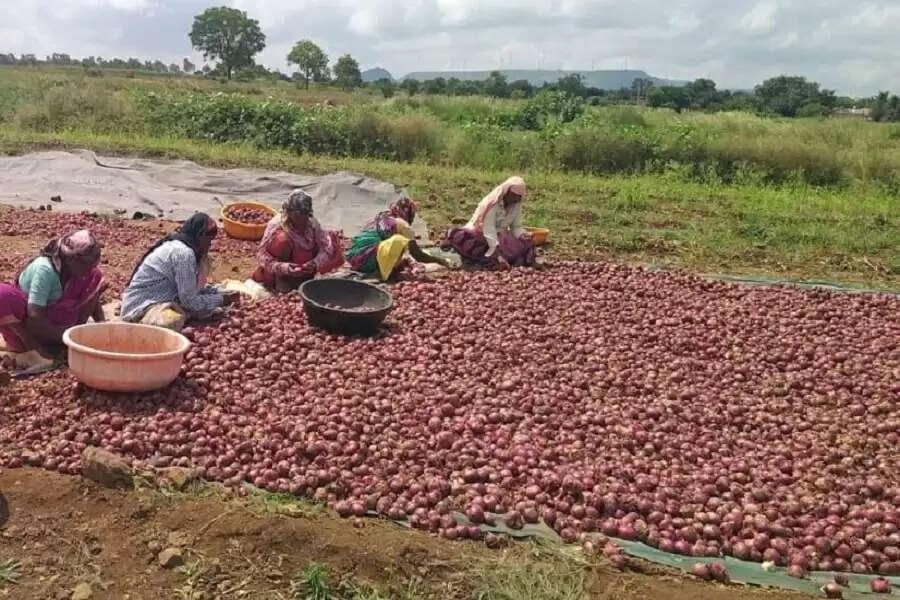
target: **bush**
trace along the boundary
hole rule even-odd
[[[726,179],[730,180],[739,166],[754,165],[766,169],[768,183],[785,183],[791,181],[798,175],[807,183],[814,185],[837,185],[842,183],[844,178],[843,169],[835,152],[823,144],[804,143],[793,139],[771,137],[755,139],[729,137],[716,139],[710,143],[708,149],[710,158],[717,162]]]
[[[514,117],[513,121],[516,125],[525,129],[536,130],[544,129],[550,122],[568,123],[575,120],[584,112],[584,99],[556,90],[542,90],[529,101]]]
[[[46,88],[40,96],[27,103],[20,103],[13,120],[21,127],[42,131],[54,131],[74,127],[78,127],[100,132],[131,130],[140,127],[142,121],[136,110],[131,97],[126,94],[99,90],[91,85],[63,84]]]
[[[620,135],[613,132],[596,128],[571,128],[557,140],[556,153],[560,168],[596,174],[622,172],[635,172],[643,169],[644,165],[653,155],[653,151],[644,141]]]

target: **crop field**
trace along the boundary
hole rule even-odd
[[[478,199],[510,172],[522,174],[530,186],[525,222],[553,229],[546,270],[462,271],[392,285],[397,307],[377,337],[345,339],[310,327],[295,293],[243,305],[218,322],[185,330],[192,343],[179,379],[167,389],[147,394],[107,394],[84,388],[64,369],[0,387],[0,490],[25,524],[0,529],[0,565],[0,591],[43,599],[86,582],[100,598],[150,599],[163,588],[179,598],[405,599],[778,598],[805,596],[729,583],[723,560],[765,563],[805,593],[820,594],[821,577],[852,572],[851,598],[900,575],[900,301],[893,293],[849,293],[782,285],[749,287],[700,276],[711,272],[900,287],[900,211],[892,166],[900,147],[890,126],[853,121],[771,120],[743,114],[682,114],[631,107],[574,106],[558,96],[527,101],[381,96],[206,80],[0,68],[0,151],[85,147],[101,152],[189,158],[206,164],[323,172],[347,168],[409,186],[435,231],[466,219]],[[173,224],[0,207],[0,280],[8,281],[53,232],[88,227],[105,242],[103,267],[115,298],[142,251]],[[75,482],[91,447],[112,451],[137,470],[128,493]],[[256,245],[221,237],[213,245],[214,279],[248,277]],[[693,576],[624,555],[621,546],[635,541],[685,559]],[[181,468],[201,480],[173,486]]]
[[[99,152],[185,158],[216,166],[250,166],[322,173],[346,168],[405,185],[421,202],[425,215],[437,230],[467,219],[474,204],[509,173],[523,174],[531,189],[525,216],[530,224],[552,228],[556,256],[605,258],[682,267],[709,273],[761,273],[792,279],[832,280],[875,287],[898,288],[900,227],[897,174],[900,163],[900,130],[894,125],[847,120],[769,119],[743,113],[685,114],[634,107],[591,107],[550,95],[525,101],[399,95],[387,100],[369,90],[349,93],[331,88],[302,89],[291,83],[220,83],[199,78],[111,74],[90,78],[80,70],[0,68],[0,152],[19,153],[33,149],[89,147]]]

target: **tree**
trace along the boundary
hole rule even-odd
[[[382,78],[374,82],[374,87],[380,90],[384,98],[390,98],[394,96],[395,90],[395,86],[391,79],[386,78]]]
[[[332,70],[335,78],[335,82],[347,89],[354,88],[362,84],[361,74],[358,62],[349,54],[345,54],[338,59]]]
[[[664,107],[674,109],[678,114],[690,106],[690,97],[685,87],[679,86],[665,86],[657,88],[651,88],[647,95],[647,100],[650,107]]]
[[[484,83],[484,90],[486,94],[493,97],[504,98],[509,96],[509,89],[506,76],[498,71],[492,71]]]
[[[654,85],[653,80],[645,78],[635,78],[632,83],[632,90],[635,94],[637,100],[646,99],[650,90]]]
[[[328,68],[328,56],[322,51],[320,47],[310,40],[301,40],[296,43],[288,55],[287,60],[288,64],[296,64],[302,73],[307,88],[308,90],[310,80],[319,81]]]
[[[182,69],[185,73],[190,74],[194,72],[196,68],[194,64],[187,58],[183,59]]]
[[[510,92],[521,92],[521,96],[527,98],[533,96],[535,92],[534,86],[527,80],[522,79],[514,81],[509,84],[509,88]]]
[[[586,88],[583,83],[583,76],[577,73],[573,73],[558,79],[556,86],[558,90],[569,94],[573,96],[586,97]]]
[[[206,60],[212,58],[221,62],[227,78],[231,79],[233,70],[238,67],[253,65],[253,56],[265,48],[265,36],[260,29],[258,21],[249,18],[245,12],[224,6],[208,9],[195,18],[189,37],[194,48],[202,51]]]
[[[406,79],[401,82],[400,87],[407,92],[409,96],[415,95],[420,89],[421,84],[418,80],[414,79]]]
[[[708,79],[701,78],[685,86],[686,92],[690,100],[692,108],[701,110],[710,108],[721,100],[721,94],[717,91],[715,82]]]
[[[777,114],[788,117],[795,117],[802,106],[819,103],[829,111],[834,105],[836,100],[834,92],[829,90],[819,90],[819,83],[807,81],[804,77],[794,76],[779,76],[765,81],[755,88],[755,94],[761,101],[764,109]]]
[[[181,68],[175,63],[173,63],[169,65],[168,70],[170,73],[176,74],[181,72]]]
[[[445,94],[447,91],[447,83],[445,79],[441,77],[424,81],[422,89],[425,94],[434,95]]]

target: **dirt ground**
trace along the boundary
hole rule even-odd
[[[522,541],[504,550],[492,550],[473,542],[450,542],[385,521],[367,518],[360,523],[339,519],[320,507],[267,495],[236,499],[215,487],[199,485],[187,493],[167,491],[148,485],[129,491],[107,490],[83,479],[32,469],[17,469],[0,472],[0,487],[5,503],[0,531],[0,561],[14,559],[20,563],[18,583],[0,583],[0,597],[28,600],[70,598],[78,583],[88,583],[96,600],[287,598],[305,598],[304,592],[291,596],[291,581],[312,562],[327,565],[334,586],[353,591],[327,598],[568,598],[707,600],[788,600],[799,595],[740,587],[701,583],[645,563],[633,562],[628,572],[615,571],[600,559],[585,561],[572,549],[553,551]],[[160,567],[149,544],[156,542],[163,548],[180,547],[187,564],[173,569]],[[560,573],[556,583],[544,574]]]
[[[87,598],[98,600],[195,600],[268,599],[365,600],[410,599],[548,600],[552,599],[655,600],[790,600],[801,595],[736,586],[701,583],[674,572],[634,560],[625,572],[615,570],[601,558],[585,557],[578,546],[554,548],[523,541],[503,550],[490,550],[481,543],[447,541],[382,520],[343,521],[320,506],[265,494],[238,499],[216,486],[199,486],[187,493],[162,490],[148,483],[128,492],[105,489],[83,479],[35,469],[14,469],[0,471],[0,598],[28,600]],[[27,214],[0,208],[0,281],[6,281],[45,244],[52,228],[73,224],[59,216]],[[106,245],[102,267],[113,285],[107,301],[117,296],[137,258],[171,223],[126,223],[125,244]],[[246,279],[253,268],[255,244],[222,239],[214,253],[214,279]],[[165,569],[158,564],[159,549],[179,548],[184,565]],[[316,564],[329,569],[327,578],[321,575]]]

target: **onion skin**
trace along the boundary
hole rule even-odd
[[[843,598],[843,592],[841,586],[835,583],[831,582],[823,586],[822,590],[826,597],[832,599],[839,599]]]

